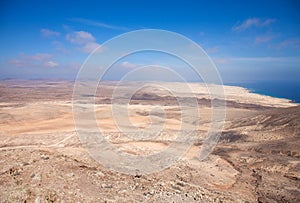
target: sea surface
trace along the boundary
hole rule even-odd
[[[300,103],[300,81],[255,81],[251,82],[240,82],[224,83],[225,85],[238,86],[246,88],[255,93],[266,95],[279,98],[286,98],[291,100],[296,103]]]

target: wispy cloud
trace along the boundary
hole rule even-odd
[[[300,63],[300,57],[237,57],[235,58],[230,58],[230,61],[237,62],[268,62],[266,63],[275,62],[293,63],[295,62]]]
[[[25,61],[17,59],[10,59],[9,61],[8,59],[8,64],[13,65],[17,67],[25,67],[27,63]]]
[[[286,39],[274,45],[273,47],[277,49],[291,48],[298,49],[299,51],[300,47],[300,38],[293,38],[289,39]]]
[[[280,63],[291,64],[291,63],[295,64],[299,64],[300,62],[300,57],[235,57],[219,58],[217,57],[212,59],[217,64],[232,64],[236,63],[251,64],[257,64],[270,63],[268,64],[276,63]]]
[[[81,23],[87,25],[99,27],[103,28],[119,30],[129,30],[129,28],[121,26],[117,26],[109,24],[108,24],[101,22],[88,19],[82,18],[70,18],[72,19],[68,19],[71,21]]]
[[[40,33],[45,37],[60,36],[61,33],[59,32],[47,29],[42,29],[41,28]]]
[[[215,63],[218,64],[226,64],[230,62],[230,58],[212,58]]]
[[[275,22],[276,22],[276,19],[266,18],[268,19],[254,18],[250,18],[245,20],[241,23],[236,24],[238,25],[233,26],[232,30],[235,31],[243,31],[253,27],[266,27]]]
[[[57,41],[53,41],[52,44],[55,48],[56,50],[64,54],[68,54],[70,52],[65,46],[62,42]]]
[[[90,53],[101,46],[101,45],[97,43],[95,38],[91,33],[84,31],[75,31],[77,32],[68,33],[66,36],[66,40],[67,40],[73,44],[78,45],[78,49],[83,52],[86,53]],[[98,50],[101,51],[101,48]]]
[[[215,53],[219,52],[220,48],[219,46],[212,46],[214,47],[210,47],[206,49],[206,52],[209,54]]]
[[[260,36],[255,38],[255,42],[256,44],[265,43],[270,41],[275,37],[273,36]]]
[[[27,68],[36,67],[47,67],[51,68],[58,67],[59,65],[58,63],[53,60],[53,55],[46,53],[39,53],[32,55],[28,55],[21,53],[23,54],[19,54],[19,57],[14,59],[8,60],[8,64],[13,65],[17,67]]]
[[[124,68],[133,69],[139,66],[138,64],[131,63],[127,61],[123,62],[119,65]]]
[[[77,62],[70,62],[62,66],[63,68],[68,69],[72,69],[76,70],[80,69],[80,68],[82,64]]]

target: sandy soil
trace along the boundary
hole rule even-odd
[[[118,133],[111,133],[119,130],[112,116],[111,96],[116,84],[111,82],[101,84],[101,93],[97,92],[95,110],[98,124],[108,141],[125,153],[143,156],[157,153],[167,148],[174,139],[174,132],[180,128],[180,108],[175,98],[166,88],[172,86],[181,97],[190,97],[195,93],[199,104],[198,110],[200,115],[199,140],[193,145],[179,162],[162,171],[147,175],[141,174],[129,175],[110,170],[93,160],[80,142],[75,131],[72,108],[72,83],[64,81],[13,81],[9,80],[0,82],[0,163],[0,202],[162,202],[300,202],[300,107],[287,100],[254,94],[240,87],[225,87],[227,102],[225,127],[219,142],[210,156],[202,162],[198,159],[204,135],[209,127],[211,116],[210,100],[204,85],[191,83],[191,92],[182,89],[180,83],[160,83],[140,89],[132,98],[129,107],[129,120],[135,127],[144,130],[153,124],[165,123],[162,134],[152,139],[144,140],[133,140]],[[141,84],[129,83],[122,87],[124,92]],[[122,126],[130,131],[133,126]]]

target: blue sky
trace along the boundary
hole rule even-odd
[[[0,78],[39,79],[53,78],[62,79],[74,79],[81,65],[91,50],[113,37],[133,30],[149,28],[169,30],[186,36],[202,46],[215,62],[224,82],[238,82],[258,80],[289,80],[300,81],[300,3],[296,1],[170,1],[155,0],[149,1],[30,1],[11,1],[5,0],[0,2],[0,25],[1,29],[0,48]],[[143,63],[134,57],[128,58],[120,63],[126,66]],[[165,65],[164,57],[153,57],[153,63],[157,64],[158,60]]]

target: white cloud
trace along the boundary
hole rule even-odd
[[[121,67],[132,69],[137,67],[140,65],[134,64],[126,61],[121,63]]]
[[[47,29],[41,29],[40,31],[43,36],[46,37],[58,36],[61,34],[59,32]]]
[[[75,31],[77,32],[73,32],[66,35],[66,39],[72,43],[81,45],[86,43],[95,41],[95,39],[91,33],[83,31]]]
[[[102,48],[99,48],[101,46],[101,45],[97,43],[95,38],[91,33],[84,31],[75,31],[77,32],[73,32],[66,35],[66,39],[73,44],[79,45],[77,46],[78,50],[85,53],[90,53],[96,49],[97,47],[98,49],[99,47],[98,51],[102,51]]]
[[[254,18],[250,18],[243,21],[243,22],[238,24],[231,29],[234,31],[243,31],[252,27],[264,27],[268,26],[276,21],[275,19],[269,19],[271,18],[266,19]]]
[[[47,61],[45,64],[45,66],[51,67],[55,67],[59,66],[59,64],[53,61]]]
[[[90,53],[96,49],[96,48],[100,48],[96,51],[98,52],[102,51],[101,47],[100,47],[101,45],[95,42],[89,42],[85,44],[81,49],[82,52],[86,53]]]
[[[53,55],[46,53],[39,53],[32,55],[28,55],[21,53],[18,58],[14,59],[8,60],[8,64],[13,65],[17,67],[27,68],[34,67],[43,67],[47,68],[49,67],[53,68],[54,67],[58,67],[59,65],[57,62],[53,61]]]

